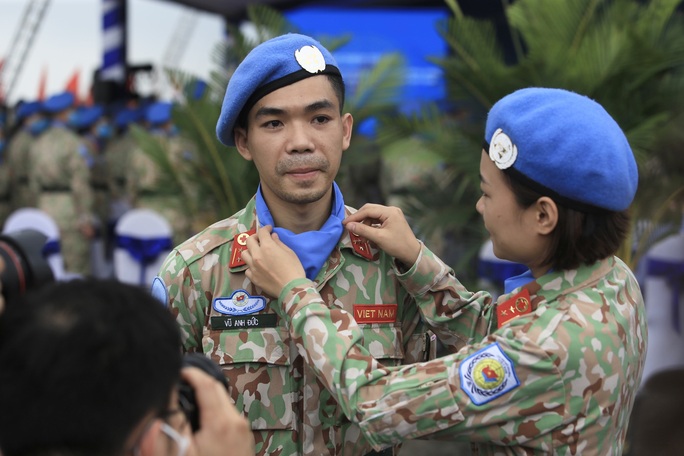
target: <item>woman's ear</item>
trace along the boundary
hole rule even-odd
[[[558,221],[558,208],[555,202],[550,197],[543,196],[538,199],[535,204],[536,217],[535,220],[536,227],[539,234],[546,235],[550,234],[556,228]]]

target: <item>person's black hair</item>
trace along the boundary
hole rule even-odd
[[[124,452],[127,439],[146,416],[167,410],[172,391],[179,380],[182,359],[179,330],[171,314],[144,289],[114,281],[99,281],[90,279],[56,283],[26,294],[20,304],[8,307],[0,320],[0,450],[4,456],[43,455],[114,456]]]
[[[346,88],[343,80],[341,76],[337,74],[324,74],[330,83],[338,100],[340,114],[342,114],[344,106]],[[236,127],[246,129],[248,125],[248,118],[249,110],[243,108],[236,119]],[[250,108],[253,106],[253,103]]]
[[[551,236],[551,243],[545,259],[543,263],[557,270],[564,270],[575,269],[581,265],[588,265],[615,254],[625,240],[629,232],[630,222],[629,210],[619,211],[584,212],[569,208],[555,200],[558,211],[558,218],[557,225]],[[529,207],[544,195],[530,188],[507,174],[503,173],[507,182],[520,206],[524,208]]]

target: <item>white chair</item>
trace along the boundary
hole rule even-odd
[[[26,207],[18,209],[11,213],[7,219],[3,227],[3,233],[10,233],[27,229],[34,229],[44,234],[48,238],[45,247],[43,248],[44,256],[52,270],[55,280],[69,280],[77,276],[69,273],[64,269],[64,263],[60,247],[60,234],[59,229],[55,221],[45,212],[39,209]]]
[[[155,211],[148,209],[130,209],[118,221],[115,227],[113,261],[115,278],[122,282],[149,287],[157,274],[163,262],[172,249],[172,228],[166,219]]]
[[[684,323],[682,307],[684,300],[684,231],[667,237],[656,244],[646,253],[644,260],[644,268],[643,291],[648,328],[648,347],[642,381],[642,386],[647,379],[657,372],[669,369],[684,367]]]

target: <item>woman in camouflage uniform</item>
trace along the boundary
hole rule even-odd
[[[454,276],[453,271],[416,239],[399,209],[369,204],[345,219],[346,229],[370,240],[395,258],[396,275],[418,302],[423,319],[455,340],[457,354],[410,366],[389,367],[378,363],[362,345],[363,335],[349,313],[326,306],[287,248],[265,227],[247,241],[247,277],[270,294],[279,296],[278,313],[286,320],[300,352],[375,449],[422,436],[471,441],[478,454],[495,455],[548,454],[620,455],[646,355],[647,329],[641,292],[632,272],[615,254],[628,232],[628,210],[637,189],[637,167],[626,137],[608,113],[591,99],[562,89],[521,89],[497,102],[488,115],[480,168],[482,195],[477,204],[498,257],[525,264],[530,271],[508,280],[505,293],[494,302],[488,292],[468,292]]]

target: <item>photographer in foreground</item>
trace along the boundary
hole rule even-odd
[[[3,456],[40,455],[60,456],[173,455],[202,456],[225,455],[228,447],[232,455],[254,455],[254,443],[247,421],[233,408],[223,385],[199,368],[181,369],[183,362],[177,325],[164,308],[144,290],[116,281],[66,281],[49,285],[26,295],[14,305],[8,305],[0,319],[0,450]],[[193,388],[199,413],[199,429],[194,433],[185,415],[188,408],[179,398],[178,387],[182,379]]]

